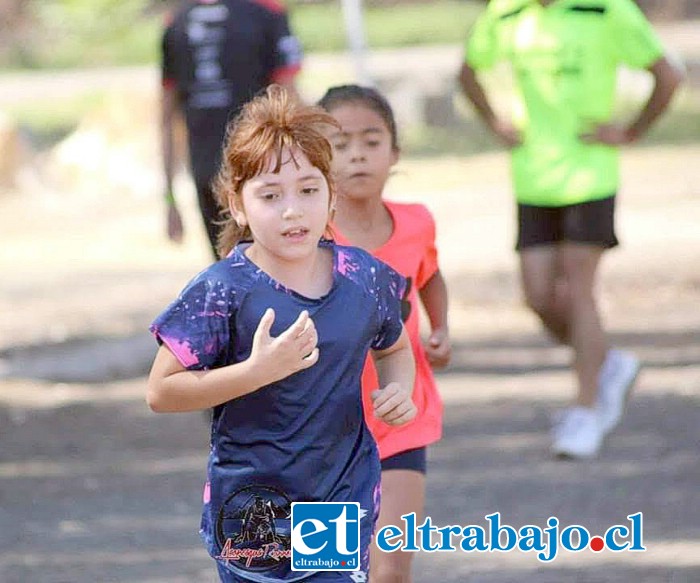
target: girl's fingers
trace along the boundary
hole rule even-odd
[[[304,357],[308,355],[317,346],[318,340],[318,336],[315,327],[312,322],[311,326],[307,326],[303,332],[293,340],[293,345],[300,355]]]
[[[300,346],[299,353],[304,357],[308,356],[317,346],[317,342],[315,338],[310,338],[303,342]]]
[[[314,365],[318,361],[320,353],[318,348],[314,348],[308,356],[302,358],[302,370],[310,367]]]
[[[254,340],[257,339],[270,338],[270,331],[275,319],[275,313],[272,308],[268,308],[265,312],[261,318],[256,330],[254,334]]]
[[[391,425],[401,425],[406,423],[410,421],[416,417],[417,411],[414,407],[396,418],[386,422]]]
[[[292,326],[292,328],[298,328],[299,332],[303,331],[308,324],[310,319],[308,311],[304,310],[299,314],[297,319]]]
[[[372,393],[372,397],[374,405],[374,415],[389,424],[396,425],[406,423],[415,417],[417,410],[411,398],[403,391],[398,383],[390,383],[382,390],[377,390]]]
[[[282,332],[278,338],[279,340],[295,339],[301,334],[307,325],[309,318],[308,312],[304,309],[299,315],[295,321],[283,332]]]
[[[309,317],[308,316],[308,312],[303,312],[301,313],[306,314],[306,318],[304,322],[304,326],[303,327],[299,333],[300,336],[308,333],[315,330],[315,326],[313,320]]]
[[[405,394],[401,394],[399,388],[395,386],[391,392],[386,392],[391,390],[389,385],[374,402],[374,411],[376,416],[383,418],[391,413],[394,409],[402,404],[407,398]]]
[[[416,409],[412,402],[408,401],[403,401],[382,417],[382,420],[387,423],[393,425],[399,425],[408,421],[415,417]]]
[[[299,315],[295,322],[294,322],[277,338],[282,341],[291,341],[296,342],[301,337],[315,332],[315,326],[309,316],[308,311],[304,310]]]
[[[373,403],[375,411],[375,415],[379,408],[384,406],[391,398],[399,392],[400,388],[398,384],[394,383],[390,383],[383,389],[379,389],[373,392],[372,395]]]
[[[317,331],[313,323],[309,318],[309,323],[298,337],[298,340],[303,343],[310,340],[316,343],[318,339]]]

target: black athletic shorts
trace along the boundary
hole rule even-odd
[[[427,451],[426,447],[422,447],[398,453],[381,461],[381,471],[397,469],[416,471],[425,474],[427,463]]]
[[[560,207],[546,207],[518,204],[518,231],[516,250],[521,250],[530,247],[556,244],[562,242],[572,242],[589,244],[605,248],[615,247],[619,243],[615,233],[614,220],[616,196],[611,196],[603,199]]]

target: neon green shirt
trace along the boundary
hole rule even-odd
[[[618,148],[584,144],[578,136],[596,125],[609,121],[613,110],[617,69],[620,64],[639,69],[647,68],[662,56],[663,48],[652,27],[632,0],[556,0],[544,8],[537,0],[492,0],[477,22],[465,47],[465,61],[476,70],[484,70],[505,59],[512,65],[522,107],[517,108],[515,123],[523,132],[523,145],[512,151],[512,169],[516,198],[522,203],[543,206],[562,206],[607,197],[617,192],[619,177]]]

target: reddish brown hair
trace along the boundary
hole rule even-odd
[[[222,228],[218,238],[217,251],[224,258],[240,240],[251,237],[249,227],[239,227],[230,214],[229,201],[233,198],[240,206],[243,186],[249,180],[260,174],[273,164],[272,172],[279,172],[283,162],[282,155],[284,150],[298,150],[306,156],[311,165],[319,169],[327,182],[330,194],[329,204],[333,197],[334,189],[331,173],[332,148],[323,132],[325,126],[339,127],[333,117],[319,107],[303,105],[296,100],[280,85],[271,85],[264,93],[246,104],[239,115],[228,127],[220,171],[214,183],[214,192],[223,217]]]

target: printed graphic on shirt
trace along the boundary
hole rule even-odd
[[[291,552],[291,502],[286,494],[275,488],[255,485],[242,488],[233,493],[224,503],[219,511],[216,523],[216,537],[222,551],[217,559],[228,561],[227,566],[234,571],[264,573],[269,576],[282,575],[288,571]]]

